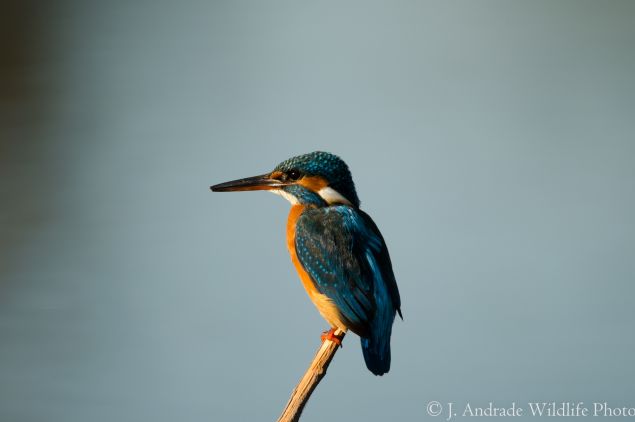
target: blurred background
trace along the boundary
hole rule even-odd
[[[0,421],[182,421],[275,420],[318,346],[320,333],[327,327],[306,296],[290,262],[284,241],[288,203],[268,193],[211,194],[208,185],[264,172],[291,156],[319,149],[344,157],[354,174],[363,208],[374,217],[389,245],[401,293],[405,320],[394,323],[392,372],[379,379],[366,370],[356,336],[349,336],[307,407],[302,420],[431,420],[424,407],[429,400],[477,405],[535,401],[608,401],[610,405],[635,406],[634,278],[635,274],[635,3],[631,1],[352,1],[348,2],[246,1],[2,1],[0,18]]]

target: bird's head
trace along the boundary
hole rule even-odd
[[[357,196],[351,174],[345,162],[335,155],[325,152],[318,151],[285,160],[276,166],[272,172],[257,176],[232,181],[211,186],[211,190],[216,192],[237,191],[268,190],[281,195],[293,203],[311,204],[321,206],[336,204],[345,204],[359,207],[359,200]]]

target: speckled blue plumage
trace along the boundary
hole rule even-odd
[[[318,291],[331,299],[339,310],[348,328],[360,336],[364,358],[369,370],[378,376],[387,373],[390,367],[390,337],[396,312],[400,312],[400,298],[387,248],[380,232],[370,217],[358,208],[345,205],[333,206],[309,206],[296,221],[296,253],[301,264],[310,276]]]
[[[351,174],[345,162],[337,156],[327,152],[317,151],[288,159],[279,164],[274,170],[286,172],[292,169],[297,169],[306,175],[318,175],[323,177],[328,180],[331,187],[342,194],[346,198],[355,206],[359,207],[360,203],[355,188]]]

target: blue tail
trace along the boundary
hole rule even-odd
[[[383,335],[378,337],[375,332],[371,332],[370,338],[361,338],[361,345],[363,354],[367,368],[375,375],[382,375],[388,372],[390,368],[391,359],[390,342],[391,326]]]
[[[361,344],[363,354],[367,368],[375,375],[382,375],[386,373],[390,370],[391,358],[390,339],[396,311],[401,315],[398,304],[395,306],[387,290],[386,285],[381,277],[376,281],[375,288],[374,297],[376,305],[376,311],[369,325],[369,329],[366,333],[367,337],[361,337]],[[368,262],[374,263],[373,259]]]
[[[388,372],[390,368],[391,355],[390,354],[390,344],[387,342],[381,346],[370,339],[365,338],[361,338],[361,342],[363,354],[367,368],[375,375],[382,375]]]

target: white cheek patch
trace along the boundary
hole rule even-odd
[[[296,197],[281,189],[273,189],[269,191],[280,196],[281,196],[287,200],[292,204],[295,205],[299,203],[298,199]]]
[[[337,191],[332,188],[327,186],[319,190],[318,193],[328,204],[340,203],[352,206],[352,203]]]

